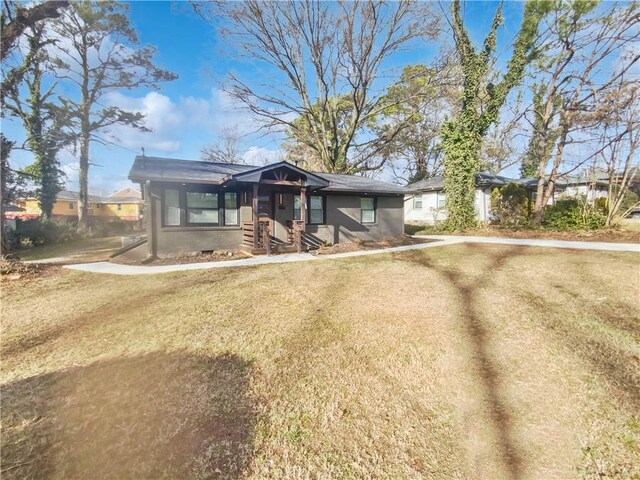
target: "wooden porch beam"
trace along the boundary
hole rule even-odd
[[[258,234],[258,183],[253,184],[252,207],[253,228],[254,236],[253,235],[254,248],[258,248],[258,241],[259,243]]]

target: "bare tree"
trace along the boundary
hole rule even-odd
[[[640,181],[640,162],[637,157],[640,150],[640,84],[636,82],[621,82],[603,97],[602,102],[607,106],[601,110],[602,134],[598,160],[601,160],[607,175],[608,185],[606,226],[610,226],[615,220],[618,215],[631,183]]]
[[[243,2],[195,3],[193,8],[205,18],[212,19],[212,15],[223,15],[225,19],[220,28],[229,45],[233,45],[241,55],[266,68],[263,78],[246,80],[232,73],[226,91],[263,121],[263,128],[273,131],[288,131],[293,138],[315,152],[326,172],[355,173],[379,169],[386,160],[378,154],[406,126],[402,124],[380,137],[371,134],[369,123],[387,106],[383,104],[384,90],[379,88],[379,82],[388,72],[389,58],[409,46],[410,42],[421,37],[434,37],[437,32],[437,18],[430,10],[428,4],[406,0],[387,2],[381,0],[344,2],[297,1],[265,2],[252,0]],[[340,106],[346,99],[351,105],[349,114],[345,117]]]
[[[533,219],[533,224],[542,224],[544,209],[552,195],[558,178],[576,170],[599,154],[597,149],[573,162],[568,162],[566,156],[571,145],[593,141],[599,134],[601,115],[593,115],[599,109],[598,102],[601,96],[619,82],[624,82],[640,57],[640,53],[628,48],[639,40],[638,15],[639,5],[635,3],[623,6],[616,4],[607,6],[605,11],[590,3],[575,2],[571,3],[559,3],[546,18],[546,28],[538,44],[538,48],[543,54],[536,63],[537,100],[532,111],[535,118],[532,122],[536,129],[533,137],[537,143],[535,147],[538,156],[537,171],[538,180]]]
[[[233,128],[223,129],[220,141],[212,144],[203,146],[201,150],[201,159],[205,161],[217,163],[242,164],[246,163],[243,158],[240,151],[240,137],[237,126]]]

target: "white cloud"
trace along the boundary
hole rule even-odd
[[[187,123],[186,117],[178,106],[168,97],[156,92],[151,92],[142,97],[131,97],[118,92],[112,92],[106,95],[106,103],[111,106],[116,106],[125,110],[141,113],[145,115],[145,124],[152,132],[142,132],[130,126],[120,125],[111,127],[105,136],[111,141],[117,145],[137,151],[142,147],[151,150],[156,150],[164,152],[177,152],[181,147],[180,138],[183,128]]]
[[[280,150],[274,150],[261,147],[250,147],[242,156],[243,160],[248,164],[253,165],[264,165],[278,162],[283,160],[282,153]]]

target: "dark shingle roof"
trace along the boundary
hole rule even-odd
[[[254,166],[175,159],[136,156],[128,178],[138,182],[147,180],[154,181],[207,183],[219,183],[228,176],[258,168]]]
[[[407,185],[407,189],[412,192],[419,191],[431,191],[442,190],[444,187],[444,176],[435,176],[430,178],[424,179],[414,183]],[[518,181],[510,178],[492,174],[487,172],[481,172],[476,175],[475,182],[475,186],[501,186],[513,182],[518,182]]]
[[[366,177],[351,175],[320,173],[315,173],[330,182],[329,186],[323,189],[324,191],[365,192],[393,193],[402,194],[406,193],[406,188],[402,186]]]
[[[187,160],[136,156],[128,177],[133,181],[140,182],[148,180],[174,182],[219,184],[231,179],[235,175],[265,168],[258,166],[217,163]],[[330,182],[329,186],[323,188],[323,191],[350,192],[371,192],[395,194],[402,194],[406,193],[405,187],[369,178],[352,175],[329,174],[318,172],[307,172]],[[278,165],[285,163],[281,161]]]

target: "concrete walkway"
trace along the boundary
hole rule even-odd
[[[106,262],[102,262],[68,265],[63,268],[88,272],[121,275],[157,274],[193,270],[235,267],[310,261],[317,261],[398,252],[438,247],[466,242],[471,243],[478,243],[576,249],[631,252],[640,253],[640,244],[622,244],[598,242],[585,242],[550,240],[524,239],[515,239],[490,237],[451,236],[441,235],[418,235],[414,237],[435,240],[434,242],[373,250],[366,250],[326,255],[315,255],[307,253],[269,256],[259,256],[247,259],[211,262],[154,266],[143,266],[125,265]]]
[[[413,235],[417,238],[423,238],[437,240],[455,240],[459,242],[510,245],[516,245],[536,247],[544,247],[609,251],[633,252],[640,253],[640,244],[626,243],[596,242],[553,240],[531,239],[517,239],[498,237],[466,236],[440,235]]]

